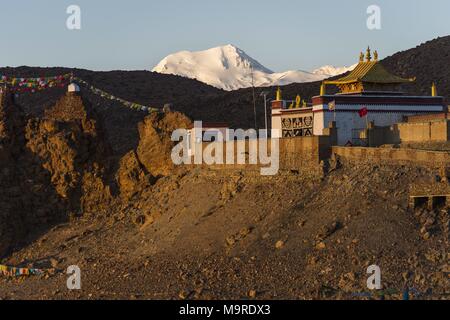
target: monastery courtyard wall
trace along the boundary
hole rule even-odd
[[[309,137],[299,137],[278,139],[279,145],[279,171],[292,171],[301,173],[302,175],[315,176],[323,176],[323,162],[331,157],[331,151],[332,139],[328,136],[311,136]],[[192,165],[192,167],[200,167],[213,170],[235,170],[246,171],[250,173],[254,171],[260,171],[260,168],[269,167],[269,165],[260,164],[258,159],[258,164],[250,164],[250,143],[247,139],[245,142],[245,149],[239,150],[235,142],[233,154],[235,162],[234,164]],[[225,164],[226,150],[226,145],[216,142],[210,143],[202,143],[202,149],[204,152],[207,147],[222,148],[222,152]],[[259,146],[262,144],[267,146],[267,155],[272,154],[271,145],[272,143],[270,139],[251,140],[257,147],[259,153]],[[240,156],[245,156],[245,164],[237,164],[236,160]]]
[[[317,136],[282,138],[278,139],[279,143],[279,170],[283,171],[299,173],[306,176],[323,176],[330,159],[334,159],[336,155],[343,161],[362,163],[402,165],[416,165],[437,168],[445,168],[450,167],[450,151],[433,151],[405,148],[389,148],[377,147],[386,144],[397,144],[406,142],[450,141],[450,120],[444,119],[435,121],[403,123],[387,127],[378,127],[371,125],[369,130],[371,144],[375,147],[347,147],[337,146],[337,130],[334,124],[324,130],[325,135]],[[226,146],[219,142],[208,143],[204,142],[201,145],[202,150],[213,147],[217,150],[222,148],[224,164],[203,165],[199,166],[215,170],[235,170],[253,172],[269,165],[259,164],[250,164],[250,156],[251,144],[257,148],[258,155],[261,144],[266,146],[268,152],[264,152],[267,156],[271,154],[271,139],[245,140],[245,148],[239,149],[235,142],[233,153],[234,164],[226,164]],[[239,156],[245,157],[245,164],[235,164]]]
[[[330,160],[338,156],[341,162],[344,161],[359,164],[369,163],[374,165],[378,164],[405,165],[422,166],[439,169],[444,168],[450,168],[450,152],[442,151],[431,151],[403,148],[381,148],[351,147],[331,146],[328,137],[313,136],[315,137],[288,138],[280,139],[280,162],[279,167],[280,171],[299,173],[305,176],[317,177],[325,175],[326,167]],[[246,164],[228,164],[200,165],[200,167],[207,169],[223,171],[224,170],[248,172],[249,173],[259,171],[261,167],[268,167],[265,165],[255,164],[249,164],[248,143],[245,150]],[[268,146],[268,152],[270,152],[270,140],[265,140]],[[235,149],[235,157],[239,151]],[[203,144],[207,146],[211,144]]]
[[[379,127],[371,126],[369,130],[370,141],[370,145],[376,147],[385,144],[396,144],[418,142],[443,142],[450,141],[450,120],[443,119],[432,121],[399,123],[388,127]]]
[[[440,121],[436,121],[417,123],[404,123],[398,124],[399,137],[401,142],[413,142],[436,141],[450,141],[450,120],[442,120]]]
[[[369,162],[375,164],[383,163],[386,164],[405,164],[403,165],[416,164],[423,165],[429,167],[437,168],[450,166],[450,152],[440,151],[430,151],[402,148],[397,149],[389,148],[377,148],[355,147],[341,147],[335,146],[331,148],[333,154],[347,160],[361,162]]]

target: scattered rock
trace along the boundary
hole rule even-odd
[[[341,228],[341,223],[337,221],[335,221],[329,225],[326,225],[322,227],[320,232],[316,237],[317,240],[324,240],[326,239],[333,234],[338,230]]]
[[[323,242],[318,242],[320,243],[316,244],[316,249],[318,250],[322,250],[326,248],[326,244]]]
[[[226,238],[226,242],[228,246],[233,246],[236,242],[236,240],[234,236],[231,236]]]
[[[277,249],[281,249],[285,246],[285,242],[281,240],[280,240],[276,242],[275,247]]]
[[[306,225],[307,221],[302,219],[298,221],[298,226],[300,227],[304,227]]]
[[[50,263],[52,268],[57,268],[59,264],[59,261],[58,260],[54,258],[50,258]]]
[[[178,296],[181,300],[185,300],[189,297],[191,293],[185,290],[183,290],[179,292]]]
[[[245,237],[251,233],[252,232],[252,228],[248,227],[246,228],[241,229],[241,231],[239,233],[241,237]]]

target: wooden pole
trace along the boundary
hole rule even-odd
[[[367,112],[366,119],[367,134],[368,146],[369,148],[370,146],[370,132],[369,125],[368,114]]]
[[[258,131],[257,119],[256,102],[255,90],[254,81],[254,73],[253,66],[249,66],[251,67],[251,74],[252,88],[253,104],[254,118],[255,130]]]

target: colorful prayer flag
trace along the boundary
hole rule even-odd
[[[360,117],[362,118],[367,116],[368,115],[368,111],[367,107],[363,107],[363,108],[358,111],[360,112],[358,112]]]
[[[328,108],[329,106],[329,111],[335,111],[336,107],[336,101],[333,101],[329,103]]]

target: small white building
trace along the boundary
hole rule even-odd
[[[75,83],[70,83],[68,86],[68,92],[71,93],[79,93],[80,91],[80,87]]]
[[[300,96],[297,96],[296,101],[287,101],[282,99],[280,89],[278,89],[276,100],[272,101],[272,130],[271,134],[272,138],[287,138],[292,137],[313,136],[313,108],[308,106],[304,100],[302,103]]]
[[[202,142],[225,142],[230,140],[228,129],[229,127],[227,123],[223,123],[203,122],[195,122],[193,126],[188,130],[187,137],[188,144],[189,156],[193,156],[195,152],[194,147],[198,144]]]

